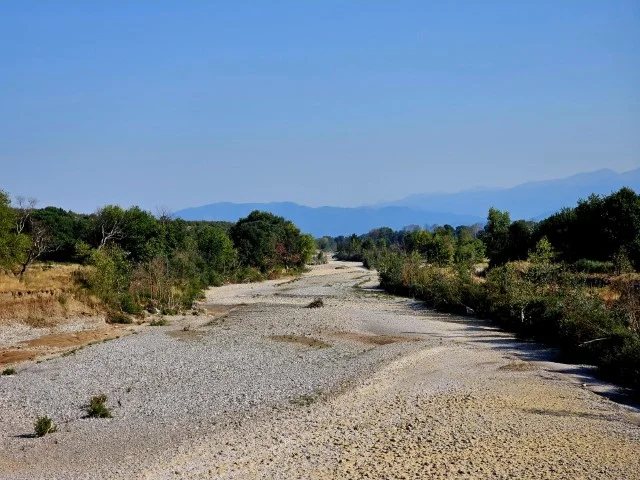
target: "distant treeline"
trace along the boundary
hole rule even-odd
[[[423,230],[417,227],[406,228],[402,231],[380,228],[361,236],[317,239],[319,248],[336,251],[339,259],[358,260],[378,269],[382,287],[391,292],[417,298],[442,311],[463,314],[470,314],[489,319],[521,336],[557,346],[567,360],[595,364],[609,378],[640,391],[640,273],[640,196],[626,187],[609,196],[593,196],[538,223],[524,220],[511,221],[508,212],[490,209],[485,226],[461,227],[442,226]]]
[[[311,236],[302,234],[291,222],[269,213],[256,211],[234,224],[225,222],[188,222],[163,213],[157,217],[137,207],[126,209],[112,205],[101,208],[94,214],[79,214],[53,207],[38,209],[35,201],[20,198],[12,205],[8,194],[0,190],[0,269],[22,276],[35,260],[79,263],[89,266],[79,281],[110,308],[133,314],[140,312],[142,308],[171,312],[190,306],[206,287],[227,282],[253,281],[287,272],[294,272],[303,268],[315,251],[315,242]]]

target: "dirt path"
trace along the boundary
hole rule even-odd
[[[435,313],[410,300],[392,297],[369,287],[375,286],[375,275],[353,264],[332,262],[294,281],[273,281],[250,285],[231,285],[208,291],[207,308],[218,315],[215,320],[177,319],[172,326],[145,329],[138,334],[86,348],[72,357],[55,359],[20,371],[13,379],[0,379],[0,478],[221,478],[228,479],[461,478],[640,479],[640,416],[637,410],[617,404],[591,391],[611,388],[590,378],[586,369],[552,362],[552,353],[535,345],[522,343],[482,323]],[[113,398],[113,420],[83,419],[82,401],[99,390]],[[65,422],[62,431],[42,439],[25,438],[36,412],[44,411]],[[323,298],[323,308],[305,308],[314,298]]]

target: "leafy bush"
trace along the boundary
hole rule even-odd
[[[122,295],[120,299],[120,306],[121,310],[125,313],[134,315],[138,315],[142,313],[142,307],[139,305],[131,294],[127,292]]]
[[[57,427],[52,420],[52,419],[46,416],[38,417],[34,425],[34,430],[37,437],[42,437],[50,433],[53,433],[57,431]]]
[[[101,394],[91,398],[89,403],[87,407],[87,413],[89,417],[102,418],[111,418],[112,416],[109,410],[105,404],[107,400],[107,395]]]

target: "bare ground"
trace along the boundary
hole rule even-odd
[[[592,378],[588,367],[555,363],[553,350],[522,342],[479,321],[434,313],[411,300],[394,298],[374,289],[375,276],[353,264],[336,262],[315,268],[298,281],[225,286],[208,291],[207,304],[214,317],[176,319],[170,327],[148,327],[136,335],[89,347],[76,355],[22,368],[14,378],[0,378],[0,478],[221,478],[342,479],[347,478],[640,479],[640,415],[635,408],[616,403],[597,393],[614,394],[616,388]],[[81,403],[97,390],[106,392],[113,401],[113,419],[101,421],[83,419]],[[44,410],[63,423],[61,431],[41,439],[27,438],[35,414]],[[324,308],[304,308],[315,298],[323,298]]]

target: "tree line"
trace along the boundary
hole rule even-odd
[[[35,200],[18,197],[13,203],[6,192],[0,191],[0,269],[22,277],[35,260],[78,263],[88,266],[78,274],[78,282],[113,310],[133,314],[140,313],[144,308],[170,313],[190,306],[206,287],[227,282],[254,281],[271,276],[302,270],[315,251],[314,237],[304,234],[291,222],[270,213],[255,211],[234,224],[226,222],[190,222],[173,218],[167,213],[156,216],[138,207],[124,209],[115,205],[104,206],[92,214],[80,214],[54,207],[38,209]]]
[[[382,287],[390,292],[417,298],[442,311],[460,314],[471,314],[488,319],[522,336],[559,347],[564,360],[596,364],[600,372],[609,378],[640,392],[640,274],[640,196],[630,189],[624,188],[607,196],[592,196],[539,222],[520,220],[512,221],[508,212],[490,208],[485,225],[452,227],[447,225],[423,230],[415,226],[399,231],[383,228],[374,230],[365,235],[317,239],[318,248],[333,249],[339,259],[364,261],[364,265],[378,269]]]

